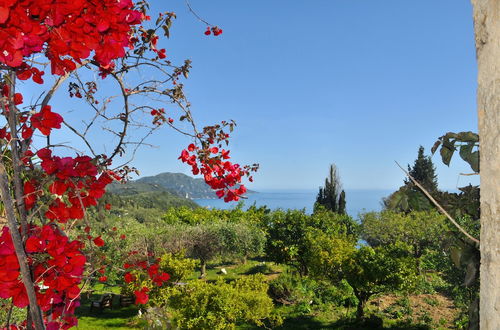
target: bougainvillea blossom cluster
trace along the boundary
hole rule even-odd
[[[143,14],[133,9],[133,4],[131,0],[104,0],[96,1],[75,0],[69,1],[47,0],[2,0],[0,5],[0,63],[15,68],[20,68],[17,75],[21,79],[28,79],[32,76],[41,76],[40,72],[31,69],[30,65],[26,62],[26,58],[36,53],[44,53],[51,63],[51,74],[62,75],[75,69],[76,64],[89,57],[93,53],[93,60],[104,68],[108,67],[112,61],[125,55],[125,47],[134,47],[131,40],[131,26],[138,24],[143,18]],[[41,77],[34,78],[36,82]]]
[[[36,177],[26,180],[23,187],[25,207],[28,212],[38,205],[44,205],[46,210],[44,214],[49,223],[41,227],[31,224],[25,242],[25,251],[28,256],[29,265],[32,270],[37,301],[46,318],[46,329],[64,329],[77,325],[77,319],[73,316],[75,308],[79,306],[80,284],[86,260],[81,251],[83,243],[79,241],[70,241],[57,224],[84,218],[86,208],[97,205],[97,200],[103,196],[107,185],[120,178],[116,173],[97,165],[99,160],[88,156],[64,157],[55,156],[49,148],[41,148],[35,154],[28,150],[23,157],[24,164],[32,167],[33,160],[39,159],[39,167],[42,171]],[[6,299],[12,298],[13,305],[24,309],[28,304],[26,289],[20,278],[20,269],[9,228],[4,226],[0,238],[0,297]],[[52,111],[50,106],[45,106],[38,112],[22,115],[23,130],[22,139],[29,145],[34,131],[38,130],[44,135],[49,136],[53,129],[60,129],[63,117]],[[0,137],[10,142],[11,136],[5,127]],[[15,105],[22,104],[22,94],[15,94]],[[103,246],[104,242],[99,236],[94,239],[95,246]],[[4,86],[1,94],[4,98],[9,95],[9,89]],[[4,109],[8,110],[8,104],[3,104]]]
[[[37,301],[47,320],[47,328],[58,329],[66,329],[76,325],[78,320],[73,316],[75,309],[79,305],[80,285],[86,259],[81,251],[82,243],[78,241],[70,241],[56,226],[48,225],[40,227],[32,225],[29,230],[25,249],[28,255],[28,261],[33,271]],[[29,305],[25,287],[20,278],[20,268],[13,244],[9,229],[4,226],[0,238],[0,297],[6,299],[12,298],[12,302],[16,307],[23,308]]]
[[[235,123],[228,123],[224,121],[221,125],[211,126],[205,127],[204,132],[197,135],[201,145],[202,146],[198,146],[193,143],[181,152],[179,159],[190,166],[194,175],[202,174],[206,183],[216,191],[216,195],[220,198],[224,198],[224,202],[237,201],[247,192],[245,185],[240,184],[244,176],[248,176],[250,181],[254,181],[250,174],[258,169],[258,164],[241,166],[230,161],[229,150],[222,148],[223,143],[228,144],[229,134],[225,133],[223,128],[227,126],[232,130]]]
[[[150,19],[145,13],[146,3],[141,1],[137,7],[131,0],[102,0],[98,1],[76,0],[0,0],[0,68],[2,75],[0,85],[0,111],[7,124],[0,128],[0,145],[2,149],[2,167],[7,167],[11,179],[13,172],[16,182],[6,181],[13,193],[2,193],[2,199],[12,202],[13,211],[6,226],[0,232],[0,298],[11,299],[14,306],[24,308],[31,304],[31,311],[41,309],[46,330],[68,329],[78,323],[73,313],[78,305],[86,263],[91,263],[93,254],[83,255],[85,244],[89,250],[98,249],[107,244],[99,234],[91,237],[89,227],[84,228],[85,236],[79,235],[77,240],[70,240],[63,231],[67,228],[81,228],[74,223],[85,218],[88,207],[98,206],[98,201],[105,194],[106,186],[125,176],[109,169],[113,157],[121,152],[120,145],[113,155],[88,156],[79,152],[70,156],[63,156],[56,152],[50,138],[53,131],[69,125],[59,113],[45,100],[20,108],[25,99],[21,93],[15,93],[16,79],[43,84],[44,66],[50,65],[50,72],[63,80],[73,71],[82,66],[93,66],[102,78],[111,75],[116,78],[116,70],[130,55],[135,61],[147,51],[153,54],[149,64],[166,59],[166,50],[158,48],[157,30],[162,27],[167,35],[174,13],[161,14],[154,30],[135,25]],[[192,167],[193,175],[201,174],[219,197],[227,201],[238,200],[247,190],[240,182],[243,176],[248,176],[256,167],[242,167],[229,161],[229,152],[221,146],[230,137],[218,126],[209,126],[196,136],[199,146],[193,144],[183,151],[180,159]],[[163,286],[171,277],[160,269],[159,260],[148,254],[148,259],[125,264],[124,283],[138,282],[135,290],[136,304],[146,304],[155,288]],[[83,98],[95,108],[100,103],[96,98],[97,84],[90,82],[78,84],[69,82],[69,97]],[[181,75],[187,78],[191,61],[186,61],[183,67],[173,69],[171,83],[176,87],[164,91],[182,99],[182,86],[176,82]],[[174,120],[167,116],[163,107],[151,111],[154,126],[167,124],[173,127]],[[86,273],[102,282],[107,282],[105,259],[102,255],[102,264]],[[41,134],[46,147],[35,147],[31,142]],[[34,286],[24,284],[30,276],[26,276],[26,269],[20,266],[28,265]],[[215,26],[209,28],[207,34],[220,35],[223,30]],[[122,85],[122,91],[125,98],[133,94]],[[125,122],[129,120],[125,112],[116,116]],[[104,208],[110,211],[112,205],[106,204]],[[19,328],[28,327],[26,320]],[[32,320],[40,328],[41,321]],[[191,116],[180,116],[180,121]],[[163,61],[170,67],[170,61]],[[119,239],[126,239],[122,233]],[[134,88],[133,93],[141,92]]]
[[[219,36],[223,31],[222,29],[216,26],[211,26],[213,27],[208,26],[205,31],[204,34],[208,36],[209,35],[213,34],[215,36]]]
[[[135,302],[137,305],[142,304],[146,304],[149,300],[149,292],[153,289],[143,283],[151,282],[155,287],[161,287],[170,279],[170,275],[165,272],[161,271],[159,263],[159,258],[150,263],[147,259],[123,264],[126,271],[124,278],[126,284],[134,283],[134,287],[133,292],[136,298]],[[129,254],[133,255],[139,252],[134,251]]]

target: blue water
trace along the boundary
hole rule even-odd
[[[306,213],[312,213],[317,194],[317,190],[287,191],[277,191],[265,191],[248,194],[248,198],[244,200],[244,208],[247,208],[255,203],[256,206],[266,206],[272,210],[281,209],[305,209]],[[347,213],[356,219],[359,213],[371,211],[381,211],[381,199],[387,196],[394,191],[388,190],[346,190],[346,203]],[[236,207],[237,202],[226,203],[219,199],[195,199],[194,201],[201,206],[211,208],[228,209]]]

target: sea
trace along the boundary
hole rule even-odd
[[[316,190],[267,190],[265,191],[260,191],[247,194],[246,199],[240,199],[244,203],[243,208],[246,209],[252,205],[261,206],[265,206],[272,210],[281,209],[285,210],[292,209],[304,210],[311,215],[318,191]],[[372,211],[380,211],[382,208],[382,198],[390,195],[394,190],[345,190],[346,194],[346,205],[347,213],[357,220],[359,214]],[[224,209],[237,208],[238,202],[225,203],[222,199],[195,199],[193,200],[202,207]]]

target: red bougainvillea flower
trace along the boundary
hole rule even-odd
[[[93,241],[96,246],[101,247],[105,245],[105,243],[103,239],[99,236],[97,237],[93,240]]]
[[[32,179],[33,180],[26,181],[24,184],[24,196],[25,206],[27,210],[28,210],[32,209],[36,202],[38,197],[36,192],[37,190],[37,184],[36,180]]]
[[[23,97],[21,93],[15,93],[14,97],[14,101],[15,105],[18,105],[23,103]]]
[[[61,233],[59,229],[51,225],[47,225],[42,227],[30,226],[25,248],[32,267],[35,281],[35,289],[37,301],[40,306],[45,318],[53,320],[52,329],[66,329],[75,325],[77,321],[73,315],[75,310],[79,305],[78,298],[80,294],[80,285],[86,259],[80,250],[83,245],[78,241],[71,241]],[[1,230],[0,241],[0,298],[7,299],[11,298],[15,307],[24,308],[29,304],[25,288],[20,278],[20,272],[9,229],[5,227]]]
[[[29,79],[33,74],[33,79],[40,79],[23,60],[35,53],[44,53],[51,63],[52,74],[62,75],[75,69],[76,64],[87,58],[93,53],[93,60],[103,67],[109,66],[112,60],[124,56],[124,47],[133,47],[130,35],[131,27],[146,18],[142,13],[133,9],[133,3],[129,0],[102,0],[94,2],[81,0],[65,1],[25,0],[3,0],[0,5],[0,62],[8,66],[22,68],[17,77],[21,79]]]
[[[63,122],[63,118],[58,114],[51,111],[51,107],[47,105],[42,108],[41,111],[35,114],[31,118],[31,122],[34,127],[40,130],[43,135],[47,136],[51,133],[51,129],[56,128],[58,129],[61,128],[61,123]]]
[[[129,283],[134,282],[136,279],[135,275],[134,275],[129,272],[127,272],[126,274],[125,272],[124,279],[126,283]]]
[[[192,144],[182,151],[179,158],[182,162],[186,163],[192,167],[192,172],[195,176],[200,173],[203,174],[204,180],[214,190],[218,198],[224,198],[224,202],[238,201],[240,197],[246,193],[246,187],[241,184],[242,177],[249,176],[251,171],[257,171],[258,165],[240,167],[239,163],[238,165],[226,160],[230,158],[228,151],[217,146],[210,146],[211,143],[209,138],[208,143],[205,143],[203,148],[199,148]],[[225,135],[224,140],[228,138]]]
[[[147,293],[150,290],[146,287],[144,287],[140,290],[138,290],[134,291],[135,297],[136,297],[135,304],[137,305],[141,304],[145,304],[149,301],[149,297]]]

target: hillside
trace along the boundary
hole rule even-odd
[[[210,189],[203,179],[199,178],[193,178],[187,175],[180,173],[174,173],[166,172],[153,176],[146,177],[133,181],[137,184],[150,184],[156,187],[161,187],[179,196],[192,199],[199,198],[216,198],[214,191]]]
[[[168,192],[185,200],[196,199],[213,199],[217,198],[214,191],[200,178],[193,178],[185,174],[179,173],[164,172],[153,176],[144,177],[136,180],[130,181],[125,184],[111,184],[108,191],[114,194],[125,196],[149,192]],[[253,193],[253,191],[248,190],[248,193]]]
[[[187,206],[191,208],[195,208],[199,206],[191,200],[177,195],[158,185],[131,181],[125,184],[115,183],[108,186],[108,198],[113,201],[114,206],[131,208],[129,207],[165,210],[171,207]]]

